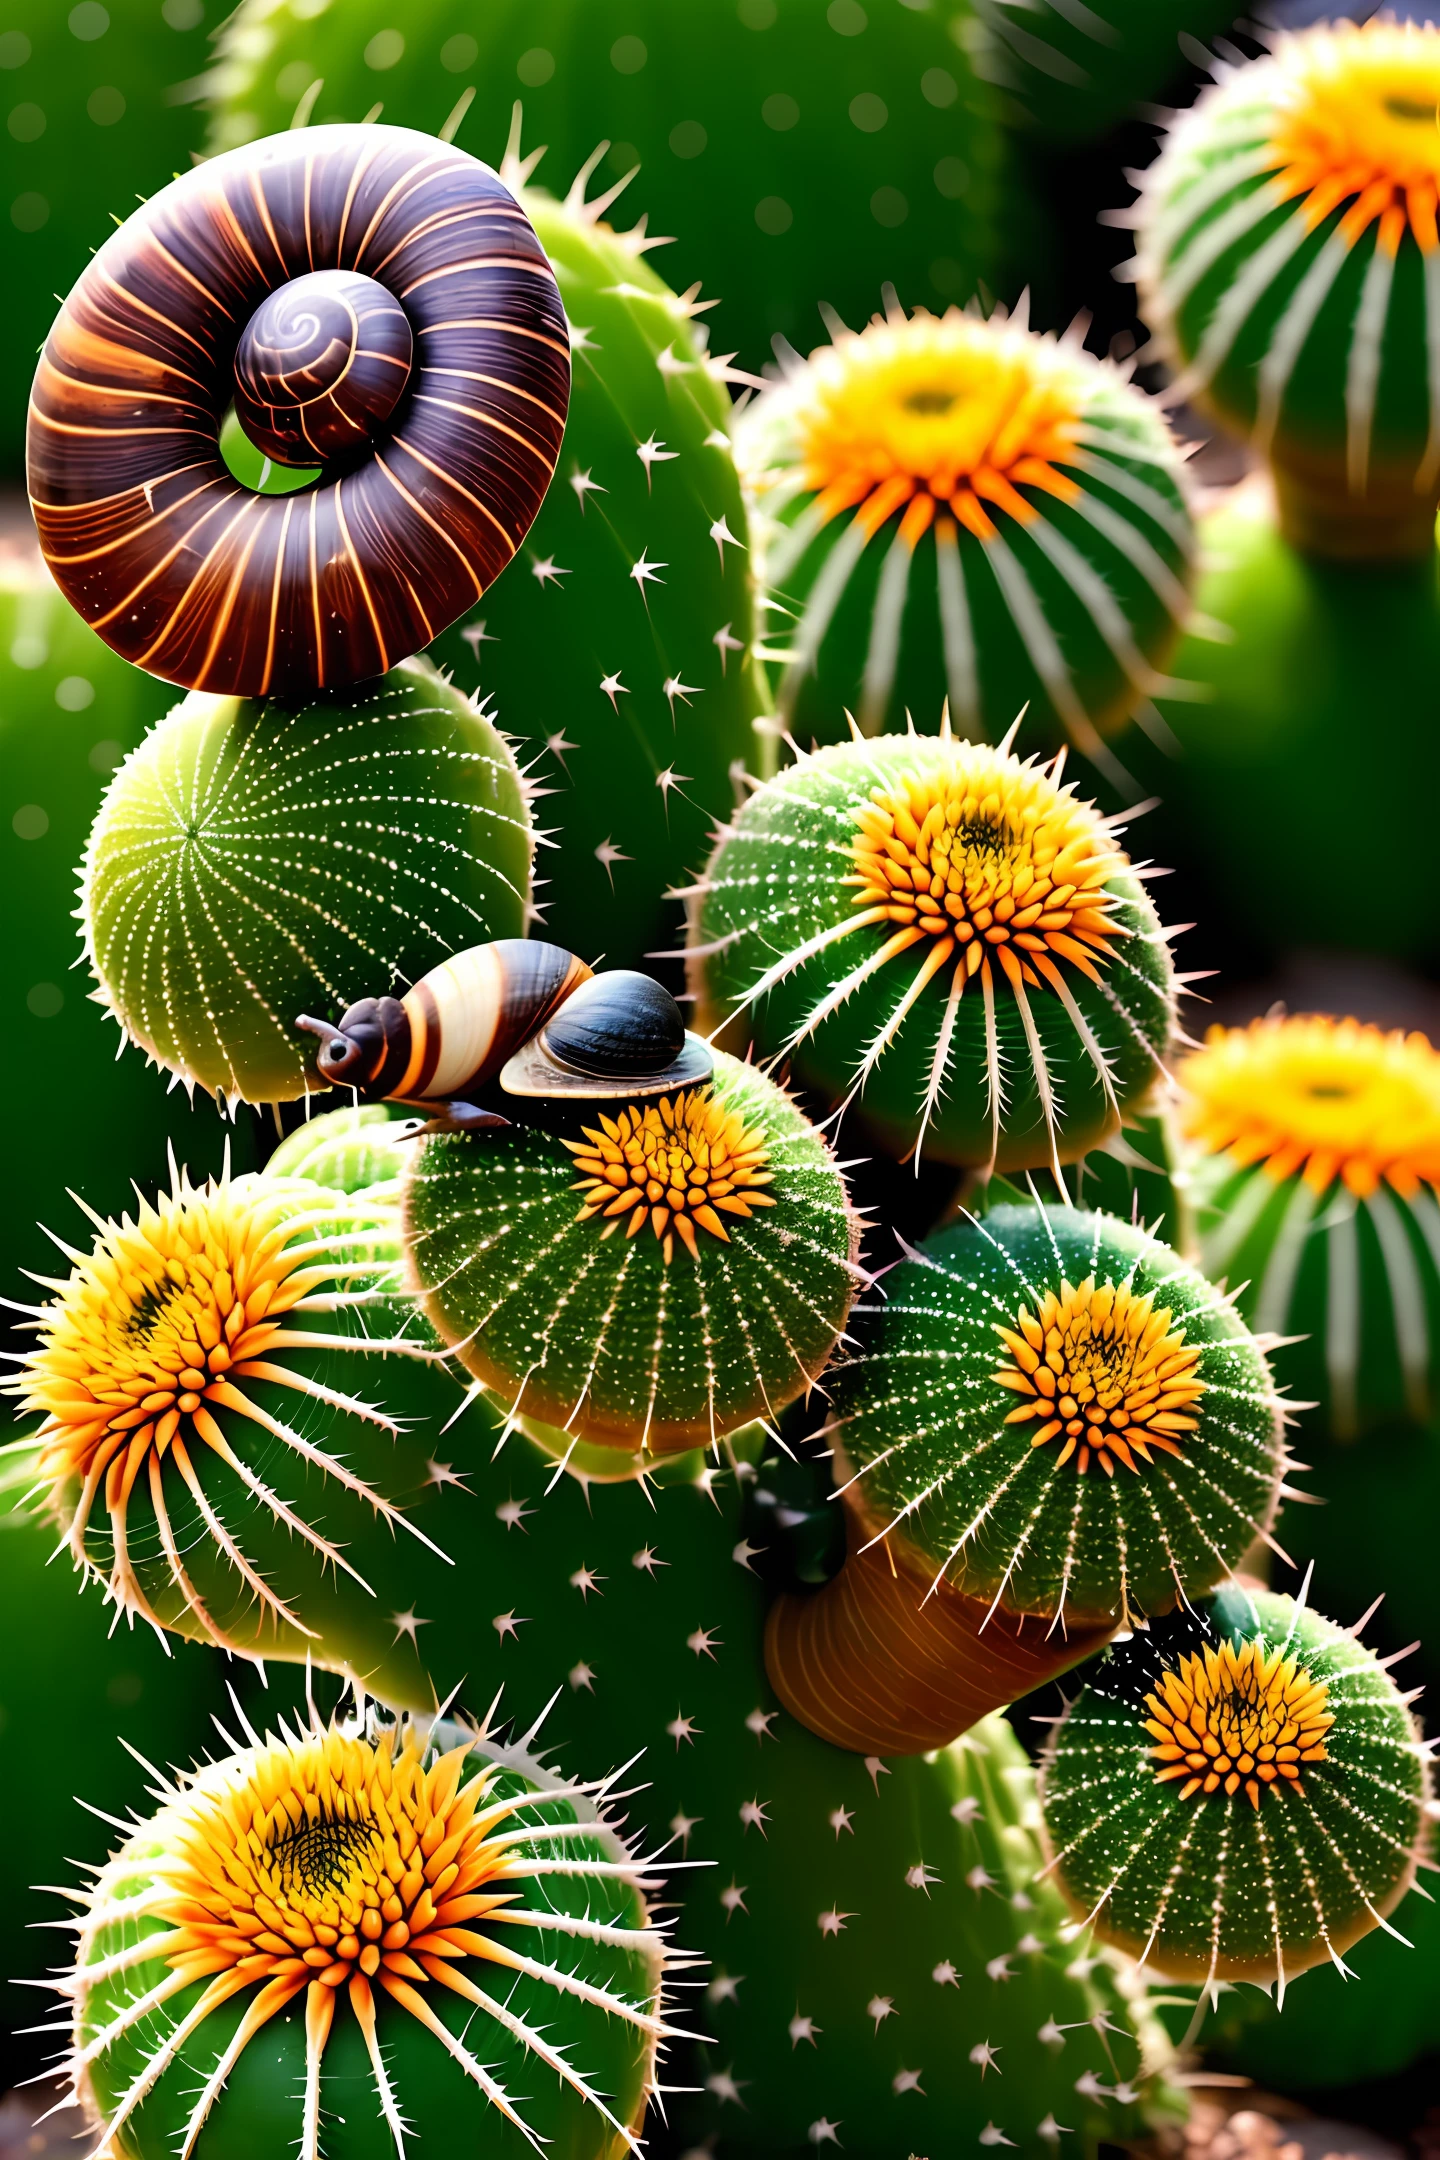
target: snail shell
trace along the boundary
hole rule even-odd
[[[502,1089],[514,1096],[633,1099],[691,1085],[711,1077],[714,1059],[702,1039],[687,1032],[676,1000],[659,984],[637,971],[614,970],[583,981],[509,1061],[499,1075]]]
[[[516,552],[550,483],[565,423],[570,377],[568,332],[553,273],[525,214],[489,167],[430,136],[377,124],[300,129],[212,158],[151,197],[97,252],[64,303],[43,352],[32,391],[27,444],[29,487],[42,549],[58,585],[77,610],[124,658],[171,681],[212,692],[298,699],[376,676],[431,642],[483,592]],[[230,403],[263,450],[289,464],[345,456],[304,491],[259,496],[233,478],[219,452],[220,427]]]

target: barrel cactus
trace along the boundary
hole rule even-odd
[[[103,1000],[126,1034],[172,1072],[221,1096],[255,1102],[293,1099],[311,1092],[313,1042],[294,1025],[298,1014],[390,992],[460,948],[523,932],[530,901],[531,835],[526,790],[508,745],[487,713],[423,661],[409,661],[352,693],[326,694],[301,707],[192,693],[129,756],[112,779],[87,846],[80,891],[87,951]]]
[[[661,1452],[712,1442],[757,1417],[774,1415],[818,1379],[842,1330],[858,1278],[858,1227],[827,1144],[778,1086],[752,1067],[720,1054],[711,1080],[650,1100],[583,1103],[499,1133],[436,1136],[417,1142],[405,1190],[405,1242],[413,1281],[428,1317],[460,1361],[516,1415],[525,1412],[584,1440]]]
[[[1269,1017],[1241,1029],[1214,1028],[1182,1069],[1182,1118],[1196,1154],[1192,1175],[1207,1272],[1245,1284],[1239,1303],[1258,1330],[1295,1340],[1282,1352],[1288,1382],[1303,1396],[1316,1398],[1332,1435],[1351,1439],[1361,1426],[1409,1417],[1424,1424],[1435,1410],[1440,1302],[1440,1058],[1425,1038],[1319,1016]]]
[[[7,15],[0,57],[8,124],[0,142],[0,198],[8,207],[7,251],[9,330],[0,366],[0,462],[12,482],[22,469],[26,403],[35,359],[54,312],[56,288],[66,289],[110,229],[110,216],[129,214],[137,194],[148,195],[166,183],[203,143],[202,115],[169,93],[204,70],[208,55],[203,0],[105,0],[64,7],[42,0],[21,0]]]
[[[1440,377],[1434,360],[1440,316],[1435,209],[1440,163],[1434,116],[1440,89],[1440,28],[1384,18],[1362,26],[1339,22],[1277,37],[1270,55],[1249,64],[1219,64],[1216,84],[1171,126],[1161,157],[1146,173],[1136,215],[1142,312],[1179,377],[1177,391],[1201,400],[1228,428],[1248,435],[1273,464],[1285,533],[1306,549],[1347,558],[1422,556],[1431,551],[1440,481]]]
[[[255,1139],[247,1121],[227,1128],[212,1101],[158,1088],[138,1055],[116,1058],[116,1035],[75,976],[74,872],[110,773],[172,701],[174,692],[126,665],[66,606],[42,571],[14,563],[0,581],[0,786],[5,806],[0,835],[0,950],[5,956],[4,996],[12,1051],[0,1075],[0,1115],[11,1135],[34,1134],[41,1095],[48,1130],[64,1138],[63,1182],[102,1212],[125,1205],[132,1176],[151,1181],[164,1173],[167,1141],[199,1171],[220,1168],[228,1137],[238,1168],[251,1166]],[[8,1152],[0,1292],[23,1297],[17,1270],[45,1271],[55,1254],[40,1224],[58,1226],[56,1162],[52,1147],[21,1143]]]
[[[1180,38],[1206,39],[1229,28],[1237,13],[1234,0],[1099,0],[1099,6],[1075,6],[1072,0],[977,0],[985,38],[978,51],[987,79],[1005,86],[1010,114],[1047,141],[1089,142],[1127,116],[1139,104],[1163,94],[1182,65]]]
[[[499,0],[479,11],[464,0],[426,0],[402,9],[389,0],[249,0],[226,24],[211,81],[213,146],[224,147],[288,126],[298,103],[317,118],[359,120],[381,99],[387,120],[435,130],[460,97],[473,97],[462,140],[494,160],[504,142],[512,100],[524,99],[529,128],[568,175],[607,138],[606,183],[641,165],[644,204],[658,233],[674,236],[676,283],[700,279],[721,295],[720,340],[753,368],[769,357],[771,336],[809,337],[820,301],[862,320],[888,277],[913,300],[964,298],[999,269],[1003,149],[987,91],[976,82],[965,40],[974,29],[969,0],[940,12],[889,1],[701,0],[678,15],[667,0],[599,0],[578,10],[563,0]]]
[[[70,2078],[105,2141],[148,2160],[205,2142],[222,2153],[271,2149],[297,2141],[304,2160],[330,2153],[404,2152],[407,2134],[504,2155],[556,2141],[579,2160],[608,2160],[634,2148],[654,2082],[657,2047],[668,2031],[661,2003],[666,1945],[648,1919],[640,1863],[595,1808],[594,1789],[570,1784],[472,1730],[369,1720],[279,1727],[224,1757],[162,1783],[155,1811],[134,1821],[83,1900],[75,1963],[64,1984],[74,2028]]]
[[[1080,329],[1061,339],[1039,336],[1002,313],[907,314],[895,304],[858,333],[837,329],[831,343],[789,367],[743,416],[737,445],[742,468],[764,522],[763,570],[786,660],[778,679],[777,710],[802,739],[837,740],[848,710],[868,736],[948,708],[963,734],[997,739],[1028,702],[1034,730],[1054,748],[1068,741],[1116,777],[1104,740],[1165,685],[1162,669],[1190,612],[1188,585],[1194,545],[1179,451],[1164,420],[1120,370],[1085,353]]]
[[[829,1376],[836,1475],[848,1520],[850,1552],[842,1572],[819,1593],[782,1597],[772,1615],[766,1657],[775,1689],[796,1715],[839,1744],[883,1753],[930,1748],[1090,1653],[1112,1633],[1212,1588],[1270,1528],[1283,1465],[1281,1410],[1263,1353],[1232,1307],[1203,1278],[1142,1229],[1080,1210],[1005,1204],[929,1240],[886,1274],[884,1300],[856,1308],[856,1349]]]
[[[583,174],[563,204],[523,184],[535,160],[512,158],[502,167],[535,226],[558,280],[574,344],[571,405],[561,466],[518,562],[485,596],[478,616],[448,632],[435,649],[461,685],[479,684],[545,790],[537,895],[548,937],[612,966],[643,964],[645,954],[675,942],[674,912],[664,895],[700,858],[710,826],[734,802],[733,766],[756,765],[760,748],[752,725],[766,700],[757,665],[747,524],[728,442],[726,367],[709,356],[695,293],[675,294],[646,262],[644,228],[618,235],[602,219],[607,193],[586,206]]]
[[[1103,1141],[1158,1076],[1173,1018],[1174,983],[1165,935],[1108,822],[1047,767],[1000,747],[954,739],[946,729],[939,738],[893,737],[834,746],[802,758],[751,796],[720,837],[691,905],[692,985],[708,1018],[751,1033],[761,1054],[791,1056],[797,1075],[833,1101],[854,1101],[887,1151],[1008,1169],[1071,1161]]]
[[[1350,1945],[1382,1923],[1406,1893],[1429,1838],[1430,1761],[1407,1703],[1380,1661],[1356,1637],[1289,1598],[1237,1586],[1111,1650],[1092,1671],[1056,1729],[1042,1771],[1042,1804],[1053,1877],[1075,1913],[1171,1978],[1248,1979],[1279,1983],[1328,1960],[1340,1965]]]

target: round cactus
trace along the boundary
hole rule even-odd
[[[103,1212],[127,1203],[132,1176],[151,1181],[164,1173],[167,1141],[198,1170],[220,1169],[228,1136],[238,1167],[250,1167],[255,1138],[248,1120],[228,1128],[211,1101],[163,1091],[138,1056],[116,1057],[116,1035],[74,976],[74,872],[110,772],[173,700],[173,690],[121,662],[62,600],[44,573],[13,564],[0,581],[0,783],[6,808],[0,831],[0,935],[10,1047],[0,1078],[0,1115],[12,1135],[38,1137],[41,1100],[47,1136],[63,1137],[63,1176],[57,1177],[56,1148],[22,1139],[8,1151],[4,1226],[0,1236],[0,1292],[22,1298],[18,1270],[46,1272],[55,1252],[39,1223],[58,1223],[56,1204],[62,1184]]]
[[[1078,335],[1043,337],[1001,314],[907,315],[896,305],[858,334],[842,331],[763,394],[744,416],[736,445],[742,471],[762,515],[764,577],[788,648],[777,699],[780,716],[803,738],[838,739],[848,710],[867,736],[948,707],[964,734],[997,739],[1027,702],[1051,747],[1069,741],[1114,777],[1119,769],[1102,741],[1165,685],[1160,672],[1188,615],[1193,536],[1177,447],[1163,419],[1117,368],[1085,354]]]
[[[388,994],[460,948],[522,934],[529,904],[531,836],[524,790],[510,750],[486,713],[424,663],[411,661],[349,695],[326,696],[302,708],[193,693],[181,702],[115,773],[90,837],[82,875],[82,913],[88,954],[104,1000],[126,1034],[171,1071],[222,1096],[256,1102],[292,1099],[312,1090],[312,1042],[294,1023],[300,1011],[339,1012],[358,997]]]
[[[494,160],[504,142],[513,100],[524,99],[528,128],[568,175],[601,146],[606,183],[641,165],[644,201],[658,232],[675,237],[677,283],[702,278],[723,296],[717,320],[725,349],[739,345],[748,366],[767,360],[774,333],[808,338],[821,301],[863,318],[887,277],[915,300],[964,298],[999,269],[1002,140],[960,35],[974,30],[969,2],[927,12],[897,1],[699,0],[678,15],[668,0],[496,0],[480,11],[467,0],[424,0],[401,9],[391,0],[250,0],[225,24],[211,81],[214,148],[286,128],[299,102],[318,120],[359,120],[381,99],[387,121],[435,130],[462,95],[473,99],[459,139]]]
[[[546,836],[537,895],[549,939],[615,966],[645,964],[645,955],[676,943],[677,909],[665,897],[702,856],[713,823],[733,806],[732,767],[758,763],[753,721],[766,699],[756,660],[747,521],[728,442],[727,368],[709,356],[696,292],[674,294],[646,263],[643,225],[619,235],[600,220],[609,196],[584,204],[584,174],[563,204],[524,186],[535,159],[508,158],[501,169],[534,223],[558,280],[574,346],[571,402],[561,466],[517,563],[485,595],[481,614],[447,633],[435,648],[461,684],[479,683],[544,787]]]
[[[371,1722],[279,1729],[161,1787],[159,1809],[135,1823],[84,1899],[75,1964],[65,1983],[73,2025],[72,2084],[106,2140],[145,2160],[206,2143],[223,2154],[297,2145],[303,2160],[329,2154],[404,2153],[407,2134],[505,2156],[555,2141],[578,2160],[609,2160],[634,2149],[667,2028],[661,2006],[664,1939],[648,1922],[640,1865],[596,1811],[591,1794],[470,1730]],[[363,2078],[382,2131],[355,2100]]]
[[[660,1452],[712,1442],[757,1417],[774,1415],[819,1377],[843,1328],[857,1279],[857,1226],[828,1146],[779,1087],[754,1069],[721,1054],[712,1080],[656,1100],[576,1105],[561,1123],[517,1124],[499,1134],[438,1136],[417,1141],[405,1193],[405,1239],[412,1275],[428,1317],[470,1371],[516,1415],[526,1413],[583,1440]]]
[[[1180,38],[1205,39],[1229,28],[1236,15],[1235,0],[1100,0],[1098,5],[1075,6],[1072,0],[976,0],[986,40],[977,55],[986,77],[1010,92],[1012,114],[1048,141],[1087,142],[1107,131],[1143,101],[1157,98],[1182,66]]]
[[[1433,1415],[1440,1369],[1435,1340],[1440,1324],[1440,1058],[1426,1039],[1321,1016],[1271,1017],[1239,1029],[1210,1029],[1204,1047],[1183,1065],[1181,1117],[1197,1155],[1191,1171],[1207,1273],[1245,1283],[1237,1302],[1257,1330],[1295,1340],[1282,1353],[1287,1383],[1319,1405],[1334,1436],[1351,1438],[1362,1424]]]
[[[1283,1464],[1281,1411],[1263,1354],[1237,1315],[1206,1281],[1140,1228],[1076,1209],[1005,1205],[934,1237],[886,1274],[884,1301],[856,1307],[857,1350],[829,1376],[836,1472],[850,1527],[850,1555],[840,1575],[816,1596],[782,1598],[772,1619],[767,1656],[773,1683],[794,1713],[839,1744],[886,1751],[934,1747],[985,1713],[1087,1655],[1112,1632],[1212,1588],[1270,1528]]]
[[[1402,1696],[1380,1662],[1355,1637],[1288,1598],[1238,1587],[1107,1652],[1055,1730],[1042,1773],[1042,1806],[1054,1878],[1076,1914],[1171,1978],[1286,1980],[1343,1952],[1384,1920],[1409,1889],[1429,1834],[1430,1758]]]
[[[394,1407],[417,1389],[437,1416],[454,1409],[455,1388],[435,1367],[433,1338],[399,1294],[398,1215],[383,1186],[351,1198],[303,1178],[257,1173],[195,1185],[182,1173],[171,1192],[100,1228],[91,1254],[75,1254],[72,1271],[37,1314],[37,1340],[11,1387],[28,1411],[41,1413],[39,1481],[76,1565],[99,1576],[118,1608],[250,1655],[284,1648],[297,1655],[316,1639],[314,1620],[297,1613],[291,1584],[325,1604],[326,1570],[371,1595],[356,1562],[307,1514],[326,1519],[338,1490],[397,1529],[406,1519],[353,1467],[358,1448],[400,1434]],[[411,1371],[386,1377],[387,1409],[376,1407],[367,1394],[387,1352]],[[277,1452],[304,1495],[292,1505],[272,1484]],[[326,1416],[323,1436],[312,1430],[315,1410]]]
[[[791,1055],[797,1074],[833,1101],[858,1099],[866,1122],[890,1151],[1007,1169],[1073,1160],[1104,1140],[1157,1077],[1172,1023],[1174,988],[1166,937],[1118,842],[1114,826],[1060,782],[1060,768],[1021,760],[1009,749],[951,739],[892,737],[831,747],[801,760],[753,794],[720,837],[691,909],[692,984],[709,1019],[742,1016],[763,1055]]]
[[[8,207],[6,263],[9,331],[0,363],[0,462],[11,482],[23,474],[25,414],[36,355],[54,316],[57,288],[65,292],[110,230],[110,215],[128,215],[137,196],[155,192],[202,147],[203,124],[192,103],[176,101],[169,92],[205,68],[208,51],[203,0],[177,0],[167,9],[150,0],[113,0],[66,8],[44,0],[21,0],[7,12],[0,62],[8,125],[0,139],[0,198]]]
[[[1357,558],[1429,554],[1440,493],[1440,378],[1433,357],[1440,326],[1436,209],[1440,154],[1433,117],[1440,94],[1440,28],[1384,21],[1327,25],[1279,37],[1267,58],[1241,65],[1218,64],[1216,83],[1171,128],[1162,156],[1147,172],[1135,216],[1143,313],[1180,378],[1176,392],[1201,400],[1231,429],[1248,434],[1274,467],[1284,530],[1295,543],[1323,554]]]

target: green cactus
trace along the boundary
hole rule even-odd
[[[1099,5],[1074,6],[1074,0],[976,0],[983,34],[975,43],[976,70],[1010,94],[1009,116],[1048,142],[1089,142],[1129,115],[1137,105],[1162,95],[1183,65],[1180,38],[1207,39],[1229,28],[1237,12],[1233,0],[1099,0]]]
[[[577,2160],[614,2160],[634,2146],[653,2087],[657,2046],[669,2033],[661,2002],[665,1939],[648,1921],[641,1863],[594,1805],[598,1788],[571,1784],[477,1730],[371,1719],[279,1727],[222,1758],[164,1782],[82,1899],[75,1965],[62,1984],[73,2026],[72,2087],[107,2135],[142,2160],[204,2146],[218,2160],[298,2142],[302,2160],[331,2155],[404,2154],[407,2133],[502,2157],[553,2144]]]
[[[1323,1427],[1336,1439],[1352,1439],[1363,1426],[1432,1420],[1440,1377],[1440,1207],[1440,1057],[1423,1038],[1317,1016],[1262,1019],[1243,1029],[1212,1029],[1203,1048],[1182,1066],[1182,1114],[1197,1153],[1192,1172],[1206,1273],[1245,1284],[1236,1302],[1261,1333],[1293,1339],[1277,1355],[1287,1387],[1318,1406]]]
[[[755,647],[747,523],[727,439],[730,409],[725,367],[708,357],[694,294],[674,294],[643,260],[644,230],[617,236],[583,200],[583,178],[563,205],[522,185],[533,161],[507,160],[502,171],[521,196],[555,270],[573,337],[573,387],[562,463],[517,564],[486,594],[478,617],[448,632],[435,649],[463,686],[478,682],[544,782],[547,837],[536,890],[548,938],[613,966],[643,965],[646,953],[676,942],[676,911],[663,896],[701,860],[711,826],[734,802],[733,768],[758,763],[753,722],[766,700]]]
[[[1060,340],[1032,334],[1024,321],[951,312],[909,317],[894,305],[858,335],[844,330],[764,392],[740,422],[736,453],[755,501],[765,580],[789,650],[778,680],[777,713],[801,739],[838,740],[850,711],[866,736],[940,713],[943,700],[963,734],[997,740],[1027,703],[1040,737],[1053,748],[1069,741],[1115,779],[1124,775],[1104,741],[1166,685],[1161,670],[1189,615],[1193,535],[1178,446],[1152,404],[1114,367],[1085,354],[1079,330]]]
[[[302,1010],[334,1018],[356,998],[389,994],[460,948],[522,933],[529,906],[531,835],[524,785],[508,745],[484,710],[422,661],[407,661],[376,682],[293,709],[275,703],[191,693],[125,761],[112,779],[88,844],[81,882],[87,952],[106,1003],[127,1035],[182,1079],[227,1098],[266,1103],[310,1093],[312,1043],[294,1024]]]
[[[1108,823],[1059,781],[1059,772],[999,749],[952,739],[891,737],[828,748],[802,759],[752,796],[720,837],[691,909],[692,982],[705,1018],[751,1031],[762,1055],[791,1055],[797,1075],[832,1100],[856,1101],[865,1122],[888,1152],[1011,1169],[1073,1160],[1102,1143],[1157,1077],[1172,1023],[1174,991],[1166,938]]]
[[[1279,1983],[1329,1959],[1341,1968],[1349,1946],[1383,1922],[1409,1889],[1429,1837],[1430,1753],[1385,1666],[1356,1637],[1289,1598],[1232,1585],[1213,1601],[1114,1647],[1092,1671],[1056,1729],[1042,1771],[1042,1812],[1054,1878],[1077,1916],[1172,1978],[1255,1979]]]
[[[855,1309],[856,1349],[832,1368],[830,1433],[852,1549],[842,1573],[815,1597],[786,1600],[772,1619],[768,1666],[781,1697],[816,1729],[854,1744],[929,1747],[1086,1655],[1110,1634],[1221,1582],[1257,1538],[1268,1539],[1283,1465],[1281,1411],[1263,1354],[1236,1314],[1203,1278],[1141,1228],[1077,1209],[1003,1203],[929,1240],[886,1273],[884,1298]]]
[[[1052,2150],[1047,2119],[1091,2147],[1099,2134],[1127,2135],[1156,2101],[1151,2015],[1126,1970],[1078,1944],[1057,1947],[1054,1909],[1036,1872],[1030,1775],[1008,1735],[988,1726],[958,1758],[871,1761],[827,1746],[778,1709],[763,1668],[766,1588],[756,1569],[767,1534],[748,1509],[750,1437],[737,1435],[717,1460],[673,1457],[657,1478],[602,1483],[566,1472],[515,1433],[501,1448],[502,1417],[482,1396],[469,1404],[433,1366],[380,1355],[384,1310],[369,1313],[371,1346],[318,1356],[271,1343],[268,1360],[380,1408],[369,1421],[312,1404],[311,1439],[342,1450],[355,1483],[311,1475],[287,1456],[286,1490],[299,1518],[316,1519],[368,1588],[258,1509],[233,1521],[251,1566],[297,1616],[293,1629],[222,1591],[235,1572],[198,1521],[184,1521],[186,1578],[210,1599],[205,1613],[175,1607],[172,1623],[200,1635],[213,1615],[268,1653],[346,1671],[387,1701],[419,1711],[449,1697],[481,1716],[502,1682],[504,1711],[524,1728],[560,1690],[544,1733],[566,1763],[608,1766],[644,1749],[643,1786],[629,1804],[645,1837],[677,1840],[690,1862],[715,1861],[682,1877],[678,1939],[716,1966],[698,2027],[715,2038],[684,2128],[731,2151],[797,2152],[828,2121],[854,2150],[888,2150],[897,2134],[923,2151],[944,2136],[1005,2137],[1027,2154]],[[284,1170],[331,1176],[330,1211],[372,1148],[388,1177],[351,1204],[379,1213],[407,1141],[385,1150],[374,1110],[320,1118],[284,1144]],[[129,1549],[158,1607],[166,1578],[141,1476],[129,1499]],[[250,1376],[242,1385],[253,1405],[293,1410],[297,1397]],[[358,1487],[385,1493],[422,1538],[396,1533]],[[237,1446],[245,1426],[218,1408]]]
[[[56,1223],[56,1200],[63,1184],[103,1213],[128,1202],[131,1176],[152,1181],[164,1173],[167,1140],[199,1170],[220,1168],[228,1138],[238,1168],[250,1166],[256,1138],[247,1118],[228,1128],[210,1101],[160,1089],[138,1056],[116,1057],[116,1038],[75,974],[74,871],[110,772],[172,700],[173,691],[120,661],[66,606],[42,572],[16,564],[0,582],[0,943],[9,971],[4,997],[10,1048],[0,1080],[0,1116],[14,1139],[7,1167],[0,1292],[23,1298],[18,1270],[47,1271],[55,1252],[39,1223]],[[46,1138],[63,1136],[63,1176],[58,1176],[54,1149],[40,1142],[42,1106]]]
[[[9,124],[0,139],[0,198],[7,207],[7,333],[0,365],[0,468],[10,482],[23,477],[25,414],[37,356],[54,316],[57,290],[66,292],[111,228],[110,221],[168,182],[203,144],[203,121],[192,104],[176,102],[171,88],[200,75],[208,59],[205,0],[87,0],[69,7],[56,0],[16,0],[0,36],[0,81]],[[222,11],[211,6],[208,25],[213,29]]]
[[[774,1416],[819,1378],[844,1325],[857,1280],[858,1228],[828,1146],[779,1087],[753,1068],[719,1053],[713,1080],[652,1101],[579,1103],[558,1122],[518,1124],[499,1134],[437,1136],[417,1142],[405,1190],[405,1242],[412,1278],[428,1318],[472,1373],[507,1405],[585,1440],[662,1452],[711,1442],[760,1416]]]
[[[1145,826],[1146,846],[1184,882],[1183,913],[1203,921],[1211,952],[1222,952],[1238,979],[1261,979],[1297,948],[1387,955],[1425,970],[1440,953],[1434,922],[1429,803],[1440,786],[1440,738],[1432,722],[1429,699],[1440,668],[1440,559],[1434,549],[1415,562],[1335,563],[1308,556],[1280,535],[1265,487],[1251,483],[1201,522],[1206,568],[1196,600],[1221,636],[1190,634],[1174,660],[1174,672],[1204,690],[1203,702],[1160,702],[1174,755],[1132,734],[1125,755],[1139,783],[1163,799]],[[1354,834],[1367,864],[1385,864],[1351,878],[1317,875],[1316,833]],[[1356,736],[1356,713],[1384,712],[1383,750]]]
[[[968,57],[970,0],[927,12],[896,0],[700,0],[678,13],[669,0],[495,0],[478,10],[466,0],[426,0],[402,9],[389,0],[249,0],[226,25],[212,82],[214,148],[286,128],[299,102],[318,119],[360,119],[379,100],[389,122],[436,130],[460,96],[475,97],[461,139],[494,160],[504,141],[513,99],[524,99],[529,135],[550,145],[557,168],[569,175],[608,137],[607,180],[641,164],[644,203],[658,232],[675,235],[676,284],[700,278],[721,294],[720,344],[758,367],[777,332],[809,341],[819,301],[863,320],[887,278],[911,301],[968,299],[979,278],[995,279],[1000,260],[1001,138]]]
[[[1436,216],[1440,163],[1432,117],[1440,90],[1440,29],[1382,19],[1363,26],[1342,23],[1278,37],[1270,56],[1238,67],[1222,64],[1215,84],[1172,126],[1160,159],[1147,170],[1135,214],[1142,313],[1180,379],[1173,393],[1198,399],[1231,430],[1247,434],[1273,465],[1286,536],[1317,553],[1355,559],[1429,556],[1440,493],[1440,377],[1432,357],[1440,321]]]

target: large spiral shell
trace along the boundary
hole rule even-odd
[[[544,495],[559,451],[569,392],[569,338],[553,274],[527,218],[489,167],[430,136],[376,125],[315,127],[243,147],[179,177],[127,221],[97,253],[62,307],[37,369],[28,425],[29,485],[42,547],[59,586],[83,617],[129,661],[190,688],[245,695],[303,696],[377,676],[430,641],[471,605],[515,553]],[[353,407],[317,447],[331,453],[353,421],[345,468],[292,495],[259,496],[233,478],[219,454],[219,429],[231,401],[251,416],[268,298],[337,270],[394,299],[413,332],[413,364],[388,417]],[[304,442],[288,425],[306,390],[288,377],[280,386],[293,463]]]

